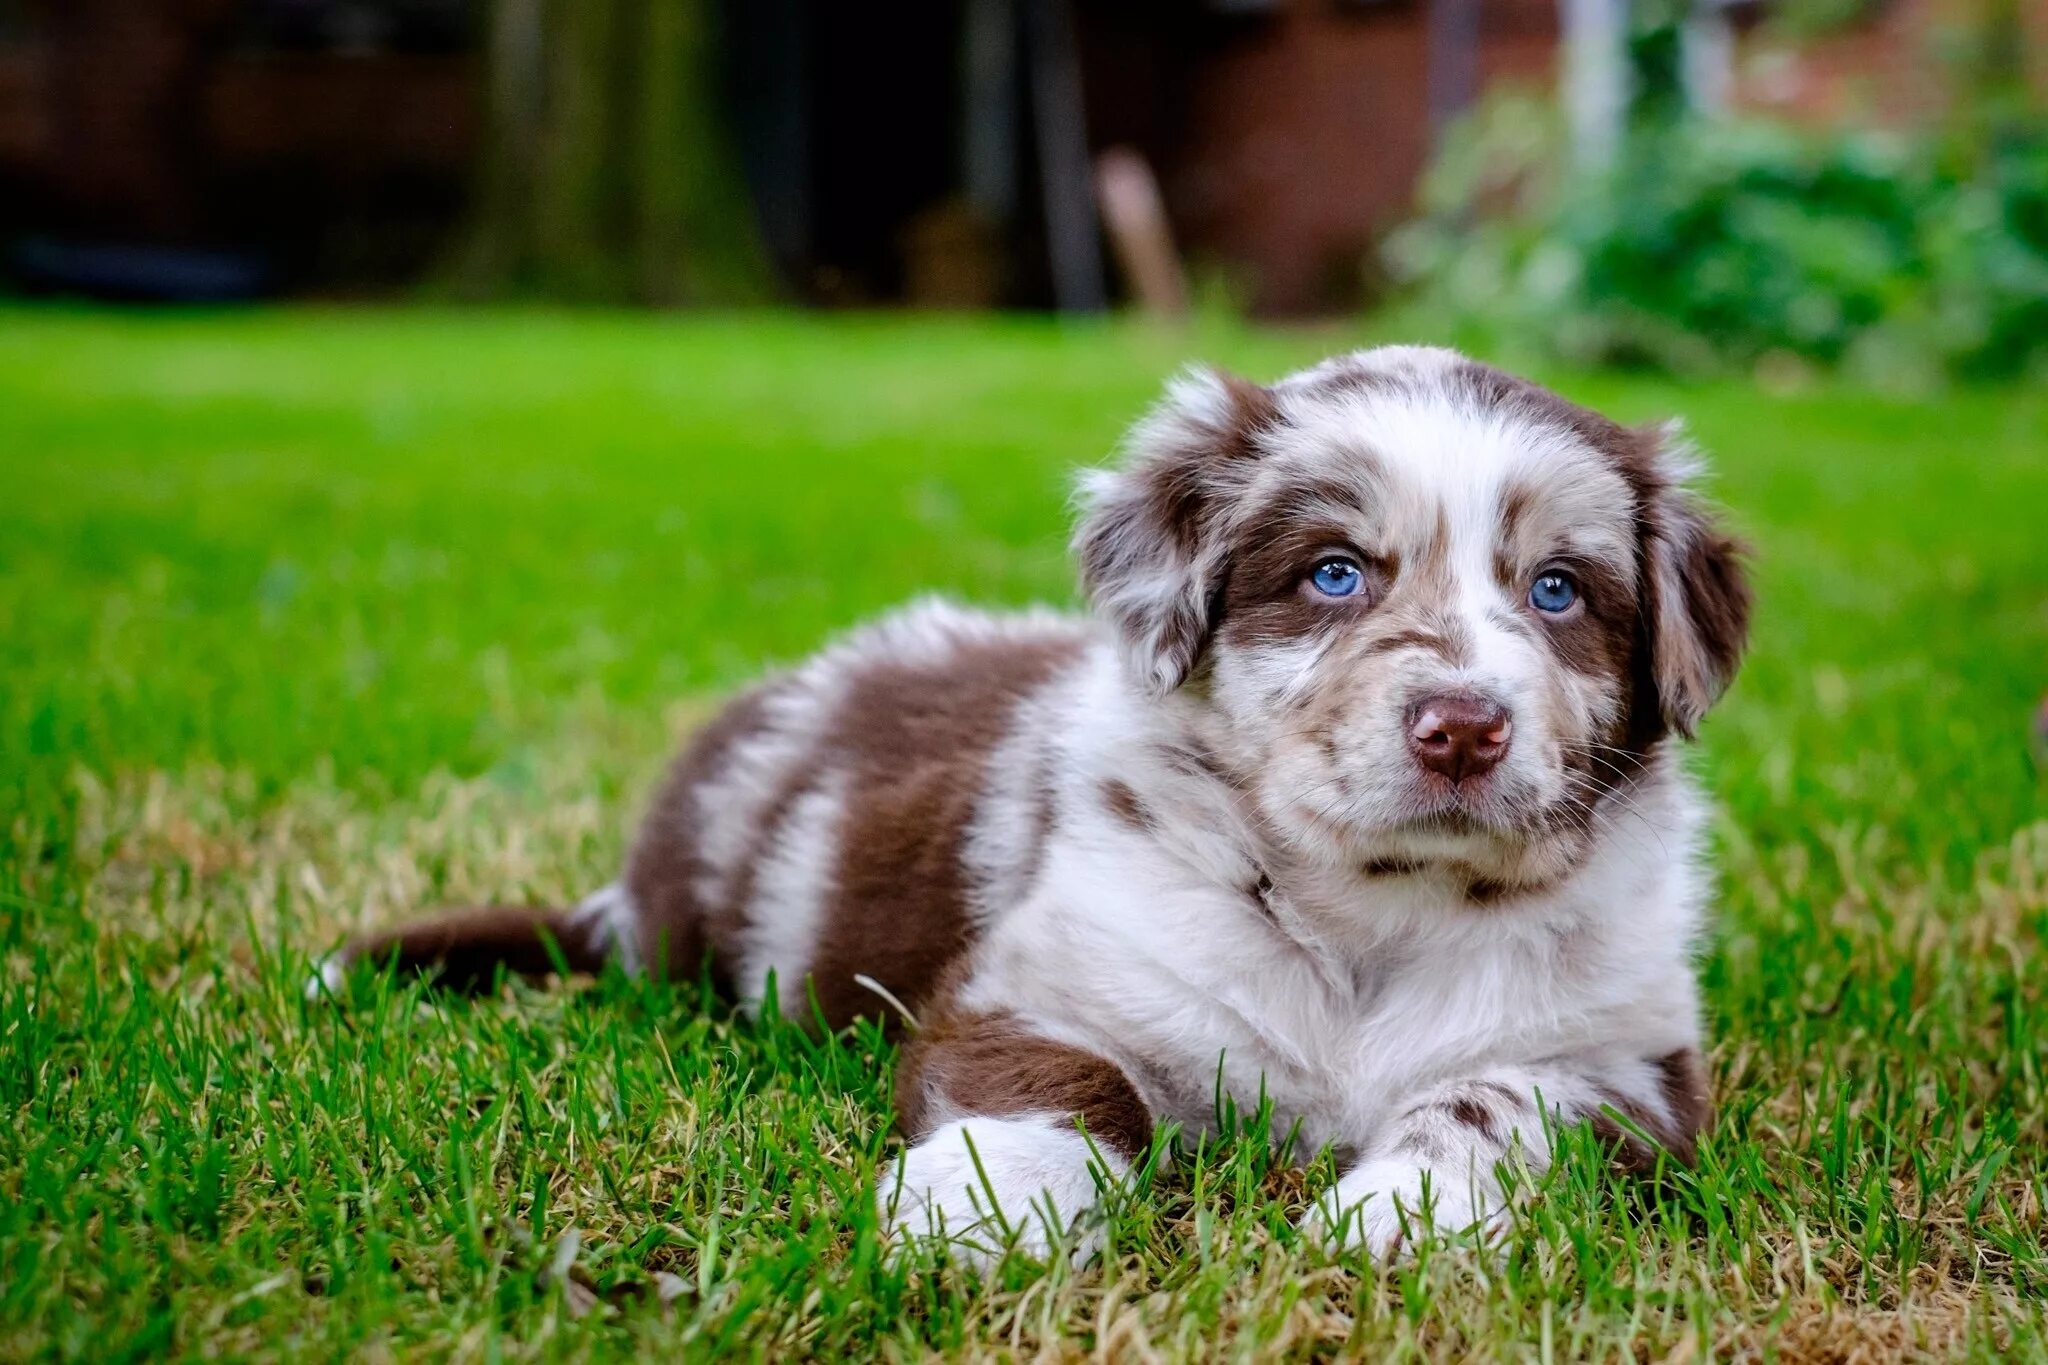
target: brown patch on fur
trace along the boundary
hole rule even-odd
[[[1537,499],[1536,493],[1526,485],[1518,482],[1505,487],[1500,494],[1498,513],[1499,524],[1498,543],[1504,547],[1517,543],[1521,524],[1533,509]],[[1504,586],[1510,581],[1505,574],[1501,580]]]
[[[1536,626],[1535,636],[1564,667],[1582,676],[1610,682],[1617,688],[1626,688],[1640,609],[1639,601],[1622,576],[1602,564],[1590,563],[1567,567],[1581,589],[1578,607],[1562,615],[1539,614],[1531,608],[1526,615]]]
[[[1218,635],[1235,647],[1248,648],[1291,641],[1356,620],[1377,607],[1395,582],[1399,564],[1389,558],[1371,556],[1351,545],[1351,532],[1319,515],[1300,517],[1272,509],[1249,523],[1234,554],[1223,594]],[[1347,598],[1322,597],[1304,584],[1318,560],[1333,550],[1353,555],[1359,562],[1364,579],[1357,593]]]
[[[1230,785],[1236,785],[1237,780],[1225,767],[1220,759],[1206,748],[1198,744],[1164,744],[1157,746],[1158,755],[1174,770],[1186,776],[1207,778]]]
[[[877,1008],[876,997],[853,978],[869,975],[914,1011],[928,998],[943,969],[967,947],[969,934],[962,846],[984,784],[985,764],[1021,701],[1076,655],[1077,642],[1063,639],[962,643],[943,662],[915,665],[884,662],[869,665],[851,679],[815,765],[843,768],[849,775],[836,870],[809,972],[827,1026],[837,1028]]]
[[[1454,1120],[1477,1131],[1489,1141],[1499,1141],[1492,1112],[1484,1105],[1470,1096],[1460,1096],[1448,1105],[1448,1111]]]
[[[1408,628],[1368,641],[1361,652],[1361,657],[1390,652],[1405,648],[1418,648],[1434,654],[1453,666],[1458,665],[1463,653],[1453,639],[1439,632],[1416,628]]]
[[[1499,1101],[1520,1110],[1529,1108],[1529,1099],[1501,1082],[1490,1080],[1480,1080],[1472,1083],[1473,1090],[1490,1095]]]
[[[1417,875],[1427,870],[1424,864],[1404,859],[1374,859],[1360,866],[1361,874],[1370,877],[1397,877]]]
[[[1156,827],[1157,822],[1151,810],[1137,793],[1124,780],[1111,778],[1101,782],[1100,793],[1105,807],[1130,829],[1147,833]]]
[[[1270,923],[1278,925],[1278,917],[1272,904],[1274,887],[1269,875],[1261,872],[1254,883],[1246,891],[1247,898],[1251,900],[1263,918]]]
[[[1128,1077],[1112,1063],[1099,1056],[1034,1034],[1012,1015],[959,1013],[941,1010],[905,1047],[896,1082],[896,1105],[902,1129],[913,1141],[954,1116],[999,1116],[1043,1112],[1074,1116],[1097,1145],[1134,1161],[1149,1148],[1154,1120]]]
[[[1216,370],[1215,374],[1227,392],[1231,405],[1230,425],[1224,432],[1224,453],[1234,458],[1256,458],[1259,454],[1257,440],[1264,431],[1283,422],[1275,395],[1266,387],[1227,371]]]
[[[702,784],[720,777],[735,746],[766,728],[766,700],[777,684],[771,683],[737,697],[685,744],[645,814],[628,856],[623,882],[640,915],[642,959],[651,973],[687,979],[708,966],[716,989],[730,996],[737,962],[734,952],[745,895],[729,895],[718,905],[700,902],[697,884],[711,871],[701,860],[697,838],[696,792]],[[735,876],[750,880],[752,859],[745,859]],[[780,812],[772,808],[769,814],[779,823]]]
[[[1526,484],[1516,482],[1504,488],[1499,496],[1493,558],[1493,570],[1497,584],[1512,595],[1519,595],[1520,581],[1524,568],[1514,552],[1520,541],[1522,523],[1530,516],[1538,501],[1538,494]]]
[[[1508,881],[1482,876],[1472,875],[1467,883],[1465,893],[1468,904],[1484,909],[1491,909],[1528,897],[1542,896],[1553,891],[1558,883],[1552,880]]]
[[[1673,1126],[1683,1150],[1683,1158],[1689,1165],[1694,1157],[1697,1134],[1707,1126],[1713,1114],[1710,1085],[1703,1058],[1697,1049],[1688,1047],[1669,1053],[1658,1062],[1662,1078],[1663,1097],[1673,1117]]]
[[[1453,585],[1451,562],[1452,536],[1448,511],[1440,503],[1428,538],[1416,560],[1415,571],[1418,586],[1433,600],[1439,600],[1448,595]]]
[[[1469,882],[1466,891],[1466,898],[1471,904],[1489,908],[1518,893],[1521,889],[1492,879],[1480,878]]]
[[[489,988],[500,976],[544,977],[564,965],[572,972],[601,972],[607,957],[605,946],[575,922],[571,913],[552,909],[489,907],[452,913],[356,941],[344,953],[345,963],[366,962],[382,970],[395,960],[399,970],[429,977],[444,988],[469,994]]]
[[[1300,588],[1283,596],[1255,599],[1248,595],[1240,602],[1228,607],[1221,620],[1218,636],[1232,647],[1248,650],[1293,642],[1316,634],[1333,631],[1358,611],[1369,609],[1369,602],[1344,599],[1312,599]]]
[[[1697,1135],[1710,1119],[1711,1104],[1703,1062],[1696,1048],[1684,1048],[1658,1059],[1660,1095],[1669,1118],[1628,1097],[1610,1093],[1605,1096],[1606,1104],[1655,1141],[1647,1143],[1603,1111],[1590,1117],[1594,1131],[1610,1148],[1616,1165],[1634,1175],[1653,1172],[1661,1151],[1683,1166],[1692,1166],[1697,1154]]]
[[[1030,797],[1032,803],[1028,852],[1019,870],[1018,887],[1026,889],[1034,885],[1043,866],[1048,845],[1056,823],[1056,803],[1052,777],[1050,751],[1042,746],[1035,757],[1036,767]]]
[[[1375,553],[1356,543],[1357,529],[1342,518],[1348,509],[1364,510],[1365,490],[1359,478],[1307,473],[1281,485],[1244,517],[1229,551],[1229,570],[1223,586],[1218,632],[1233,645],[1247,648],[1297,639],[1314,631],[1338,628],[1377,608],[1397,582],[1402,569],[1398,555]],[[1357,559],[1365,579],[1352,597],[1327,599],[1304,584],[1319,558],[1333,551]]]
[[[1245,520],[1254,537],[1303,519],[1328,521],[1334,512],[1341,518],[1355,512],[1367,512],[1371,482],[1381,477],[1378,461],[1362,452],[1351,453],[1352,473],[1348,476],[1333,472],[1295,471],[1268,491],[1262,504],[1252,509]]]
[[[1307,737],[1313,741],[1324,761],[1334,766],[1339,762],[1341,756],[1340,749],[1333,734],[1326,727],[1329,718],[1323,716]],[[1339,780],[1341,786],[1343,780],[1340,773]]]
[[[1277,408],[1269,390],[1229,373],[1216,372],[1229,400],[1228,416],[1222,427],[1200,427],[1201,437],[1170,453],[1167,457],[1133,472],[1141,478],[1146,496],[1145,510],[1174,546],[1186,553],[1199,548],[1212,508],[1213,481],[1217,466],[1258,458],[1258,435],[1278,420]]]

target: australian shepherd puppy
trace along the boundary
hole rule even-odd
[[[1319,1236],[1386,1255],[1423,1227],[1488,1229],[1503,1218],[1502,1161],[1543,1169],[1555,1128],[1589,1120],[1629,1164],[1687,1158],[1708,1110],[1692,959],[1710,883],[1701,865],[1702,800],[1676,751],[1736,672],[1751,602],[1735,545],[1685,485],[1691,461],[1666,430],[1631,430],[1528,383],[1441,349],[1383,348],[1339,357],[1265,387],[1207,370],[1184,375],[1131,434],[1119,465],[1085,476],[1075,548],[1091,615],[992,615],[931,603],[876,622],[737,698],[689,743],[653,802],[619,879],[570,911],[483,909],[364,939],[328,962],[326,984],[355,959],[436,973],[453,985],[604,964],[713,981],[750,1009],[773,990],[785,1015],[838,1027],[866,1012],[907,1019],[894,1096],[908,1148],[877,1182],[885,1225],[901,1236],[943,1235],[985,1256],[1004,1225],[1036,1249],[1085,1247],[1101,1191],[1150,1150],[1155,1126],[1211,1127],[1220,1090],[1247,1109],[1270,1096],[1278,1132],[1337,1147],[1344,1173],[1306,1215]]]

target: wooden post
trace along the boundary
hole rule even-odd
[[[1131,297],[1150,315],[1167,318],[1183,317],[1188,310],[1188,287],[1173,240],[1158,182],[1146,160],[1132,148],[1118,147],[1107,149],[1097,161],[1097,184],[1105,227]]]

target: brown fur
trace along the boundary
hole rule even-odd
[[[773,683],[737,697],[692,737],[672,766],[641,823],[626,863],[624,885],[638,907],[642,934],[639,952],[652,971],[686,979],[708,968],[715,986],[729,995],[736,965],[729,947],[737,935],[741,898],[735,896],[722,905],[701,904],[695,884],[707,871],[698,858],[695,793],[699,785],[716,775],[737,745],[764,725],[764,701]]]
[[[1421,649],[1434,654],[1453,666],[1458,665],[1464,653],[1453,639],[1440,632],[1417,628],[1404,628],[1368,641],[1361,652],[1361,658],[1377,653],[1387,653],[1406,648]]]
[[[1104,1148],[1133,1161],[1150,1146],[1153,1118],[1128,1077],[1106,1058],[1037,1036],[1010,1015],[938,1012],[905,1047],[896,1082],[896,1104],[903,1132],[914,1141],[954,1115],[999,1116],[1047,1112],[1077,1118],[1091,1139]]]
[[[1119,779],[1107,779],[1100,785],[1104,806],[1125,825],[1140,832],[1151,830],[1156,826],[1156,820],[1151,811],[1129,784]]]
[[[1462,1096],[1450,1103],[1449,1112],[1454,1120],[1477,1131],[1490,1140],[1497,1140],[1492,1111],[1477,1100],[1468,1096]]]
[[[366,962],[380,968],[396,963],[399,970],[429,976],[442,988],[471,994],[488,988],[506,976],[543,977],[565,965],[572,972],[599,972],[604,967],[605,951],[574,924],[568,912],[548,909],[489,907],[452,913],[357,941],[348,951],[348,960]]]
[[[969,943],[961,847],[985,778],[985,761],[1007,727],[1018,702],[1074,656],[1071,643],[1003,643],[963,646],[943,666],[878,665],[856,677],[825,741],[830,761],[852,772],[836,878],[810,973],[826,1025],[836,1028],[879,1007],[875,996],[854,979],[858,972],[874,979],[915,1012],[929,995],[941,972]]]
[[[1019,872],[1019,885],[1028,886],[1034,884],[1043,867],[1048,845],[1058,824],[1053,775],[1050,770],[1051,754],[1041,750],[1031,796],[1032,803],[1029,854]]]
[[[1647,1143],[1602,1110],[1590,1119],[1595,1133],[1609,1146],[1616,1164],[1630,1173],[1643,1174],[1654,1170],[1661,1152],[1682,1165],[1691,1166],[1697,1157],[1697,1136],[1711,1118],[1711,1100],[1703,1060],[1696,1048],[1684,1048],[1658,1059],[1660,1094],[1669,1118],[1623,1096],[1609,1096],[1609,1106],[1654,1140],[1655,1145]]]

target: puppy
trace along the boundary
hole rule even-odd
[[[908,1151],[878,1182],[884,1222],[897,1233],[952,1237],[989,1256],[1003,1227],[1035,1249],[1084,1248],[1101,1189],[1147,1155],[1162,1121],[1196,1132],[1214,1125],[1219,1090],[1245,1109],[1270,1096],[1278,1131],[1349,1154],[1347,1169],[1307,1216],[1321,1236],[1385,1255],[1422,1227],[1487,1229],[1503,1217],[1502,1161],[1544,1167],[1555,1127],[1589,1120],[1627,1164],[1688,1159],[1708,1111],[1692,954],[1709,885],[1700,863],[1702,802],[1676,751],[1734,675],[1751,606],[1737,548],[1684,485],[1690,462],[1663,431],[1630,430],[1535,386],[1441,349],[1387,348],[1346,355],[1264,387],[1209,371],[1186,374],[1131,434],[1120,466],[1087,475],[1075,548],[1092,616],[990,615],[929,603],[871,625],[735,700],[691,742],[654,800],[620,878],[570,912],[487,909],[356,942],[328,965],[393,960],[458,985],[605,964],[714,981],[751,1009],[772,990],[783,1013],[836,1028],[864,1013],[911,1015],[894,1092]]]

